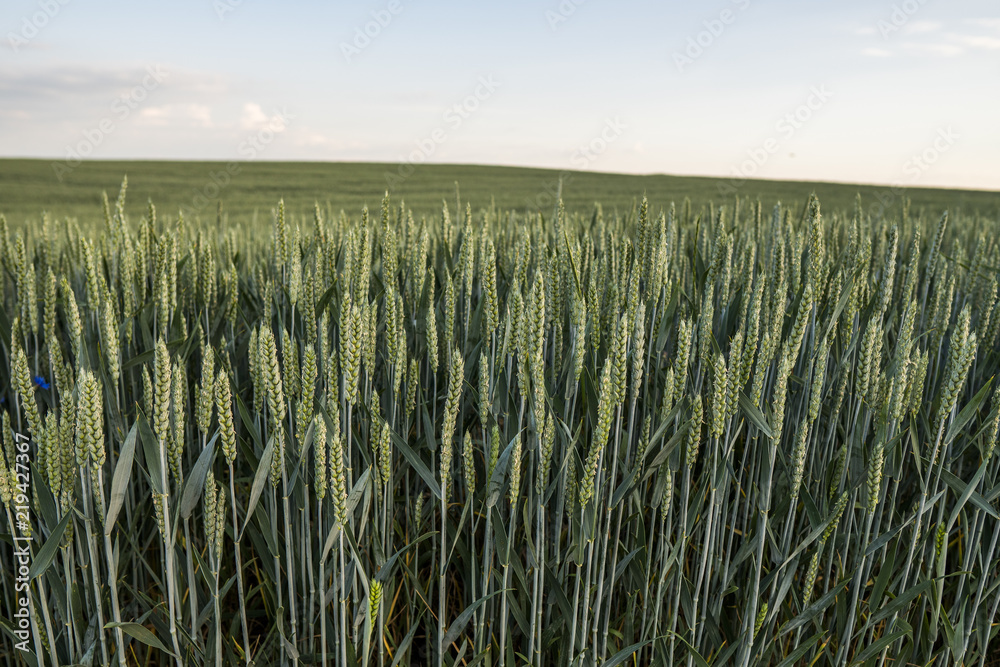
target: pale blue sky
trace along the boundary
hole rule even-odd
[[[692,3],[633,0],[511,0],[501,3],[435,0],[369,0],[347,3],[193,0],[113,2],[108,0],[5,0],[0,7],[0,156],[137,158],[459,162],[627,172],[759,177],[1000,189],[1000,8],[995,0],[847,0],[840,2],[773,0],[720,0]],[[356,39],[367,26],[374,38]]]

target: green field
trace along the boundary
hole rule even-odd
[[[416,216],[439,214],[442,200],[455,201],[457,182],[461,200],[471,202],[475,211],[489,206],[492,199],[500,210],[535,211],[551,214],[561,177],[563,181],[562,195],[567,211],[590,212],[598,201],[608,211],[631,212],[644,194],[654,203],[676,201],[679,207],[686,196],[697,210],[711,202],[731,204],[736,197],[762,200],[767,209],[779,200],[789,206],[802,206],[811,192],[815,192],[830,210],[851,210],[859,193],[868,212],[899,218],[904,197],[909,198],[914,212],[926,208],[928,217],[936,218],[944,208],[995,217],[1000,211],[1000,192],[913,188],[895,191],[889,186],[881,187],[841,184],[754,180],[738,183],[725,179],[660,175],[640,176],[521,168],[460,165],[428,165],[416,167],[408,178],[400,180],[400,165],[369,163],[287,163],[277,162],[229,163],[235,175],[227,174],[227,162],[86,161],[58,178],[54,163],[62,170],[66,163],[47,160],[0,159],[0,210],[13,226],[38,221],[43,210],[56,218],[75,217],[82,222],[100,215],[100,194],[105,191],[113,198],[126,174],[129,182],[128,214],[137,221],[150,198],[162,215],[174,217],[182,208],[188,216],[215,221],[219,201],[231,221],[269,220],[277,201],[283,197],[289,215],[311,215],[317,201],[329,214],[356,214],[364,205],[376,209],[387,186],[396,202],[403,200]]]
[[[0,239],[0,664],[200,667],[266,665],[493,667],[708,666],[982,665],[996,651],[1000,597],[1000,314],[996,193],[914,190],[882,212],[855,205],[856,186],[756,182],[723,196],[711,179],[573,174],[564,211],[545,203],[545,216],[525,215],[525,202],[557,173],[484,167],[427,167],[383,200],[382,165],[251,164],[224,190],[227,227],[178,223],[172,214],[216,166],[200,163],[87,163],[58,186],[46,179],[47,163],[6,161]]]

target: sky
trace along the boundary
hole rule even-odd
[[[74,161],[81,158],[134,159],[365,161],[401,163],[474,163],[612,172],[830,181],[1000,190],[1000,5],[994,0],[715,0],[689,3],[636,0],[508,0],[504,3],[437,0],[367,0],[356,2],[233,0],[5,0],[0,7],[0,156]]]

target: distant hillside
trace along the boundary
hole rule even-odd
[[[996,218],[1000,212],[1000,192],[919,188],[894,191],[891,187],[805,182],[750,180],[741,183],[728,179],[658,175],[645,176],[474,165],[420,165],[410,169],[409,165],[369,163],[201,162],[150,161],[84,161],[67,172],[65,163],[32,159],[0,159],[0,210],[14,227],[38,220],[43,210],[58,218],[69,216],[86,220],[100,216],[100,192],[116,195],[123,176],[128,175],[129,214],[137,219],[151,198],[161,215],[172,217],[183,209],[187,218],[215,219],[220,200],[231,223],[268,215],[280,197],[292,214],[309,215],[316,201],[325,209],[356,214],[365,205],[376,209],[387,187],[396,205],[402,200],[418,215],[438,215],[443,199],[454,209],[457,181],[463,209],[467,201],[476,209],[491,205],[491,198],[500,209],[539,210],[549,215],[562,179],[562,198],[570,211],[589,211],[598,200],[606,211],[628,209],[645,193],[656,208],[689,198],[697,210],[711,202],[732,205],[736,196],[762,199],[767,209],[779,200],[787,204],[801,203],[815,190],[826,211],[852,211],[857,193],[861,193],[866,210],[898,218],[904,196],[911,198],[914,213],[924,209],[934,218],[945,206]]]

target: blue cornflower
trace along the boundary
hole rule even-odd
[[[33,379],[36,385],[41,388],[46,390],[50,389],[50,384],[46,381],[44,377],[40,376],[35,376]]]

